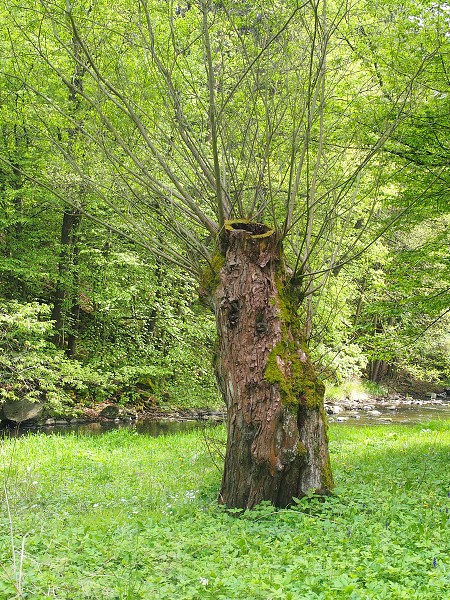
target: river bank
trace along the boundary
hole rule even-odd
[[[348,392],[337,397],[325,397],[325,409],[328,415],[329,422],[342,422],[350,419],[361,420],[368,423],[381,422],[418,422],[431,418],[435,415],[440,414],[446,418],[450,418],[450,390],[444,386],[412,379],[404,378],[388,382],[380,389],[379,393],[371,393],[357,386],[349,388]]]
[[[2,422],[2,429],[38,430],[49,432],[73,431],[91,433],[101,433],[112,428],[133,427],[139,432],[151,435],[160,435],[169,431],[163,423],[196,423],[200,422],[213,423],[225,422],[226,416],[225,410],[211,409],[206,407],[195,409],[187,409],[171,407],[166,408],[154,406],[144,411],[137,411],[133,406],[121,406],[107,401],[90,407],[81,407],[75,417],[42,417],[19,424],[6,421]],[[354,390],[341,398],[325,398],[325,409],[330,423],[344,423],[348,421],[360,425],[396,423],[418,423],[436,419],[450,419],[450,393],[443,388],[423,385],[414,389],[409,388],[407,392],[391,391],[380,395],[376,395]]]
[[[397,413],[417,413],[421,409],[450,409],[450,390],[432,383],[414,381],[413,385],[396,382],[396,386],[386,387],[387,391],[380,394],[373,394],[363,391],[351,391],[346,395],[339,398],[325,397],[325,409],[331,422],[352,418],[356,419],[380,416],[389,414],[393,416]],[[70,423],[89,422],[126,421],[124,422],[145,420],[150,421],[213,421],[217,422],[224,421],[226,417],[226,411],[204,407],[193,409],[154,406],[143,411],[137,411],[132,407],[123,407],[110,403],[103,403],[90,408],[85,408],[79,418],[70,419]],[[47,419],[43,424],[49,425],[62,424],[62,420]]]

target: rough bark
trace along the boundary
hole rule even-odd
[[[223,243],[223,264],[211,290],[219,337],[216,367],[218,380],[227,405],[227,444],[225,465],[219,501],[230,507],[250,508],[265,499],[284,508],[312,489],[320,493],[327,493],[333,485],[329,460],[323,399],[324,387],[317,379],[302,341],[296,303],[285,271],[282,248],[274,232],[262,225],[230,220],[226,224]]]

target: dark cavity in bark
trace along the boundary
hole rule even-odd
[[[270,228],[263,224],[250,222],[243,220],[237,220],[228,222],[228,227],[233,230],[239,230],[246,231],[254,235],[262,235],[272,231]]]

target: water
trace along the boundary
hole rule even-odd
[[[434,420],[443,420],[450,419],[450,403],[445,404],[401,405],[397,407],[383,407],[377,406],[372,410],[353,410],[343,411],[336,415],[328,415],[328,419],[329,423],[348,423],[354,425],[401,424],[413,424],[424,423]]]
[[[0,437],[13,437],[31,434],[38,432],[47,435],[59,434],[65,435],[74,433],[78,435],[100,435],[108,431],[120,429],[132,429],[140,434],[155,437],[191,431],[200,427],[217,425],[217,421],[185,420],[181,421],[171,420],[143,420],[132,422],[104,422],[68,424],[60,424],[48,426],[13,429],[0,431]],[[328,415],[329,423],[358,425],[407,424],[425,423],[434,420],[450,419],[450,402],[445,404],[427,404],[407,406],[403,405],[394,408],[377,406],[372,410],[344,410],[337,415]]]
[[[140,434],[156,437],[164,435],[168,435],[191,431],[200,427],[210,426],[214,424],[209,422],[189,420],[180,421],[168,420],[140,420],[135,422],[101,422],[74,424],[61,424],[49,426],[33,427],[26,427],[11,429],[0,431],[0,437],[19,437],[26,435],[37,433],[48,435],[68,435],[73,434],[91,436],[101,435],[109,431],[123,429],[131,429]]]

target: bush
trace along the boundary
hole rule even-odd
[[[57,412],[66,411],[75,404],[75,398],[92,398],[96,400],[102,399],[111,392],[108,374],[101,374],[77,361],[68,359],[62,350],[58,350],[49,340],[52,330],[49,306],[40,304],[36,302],[23,304],[13,301],[0,303],[0,400],[25,400],[46,403],[50,411]]]

